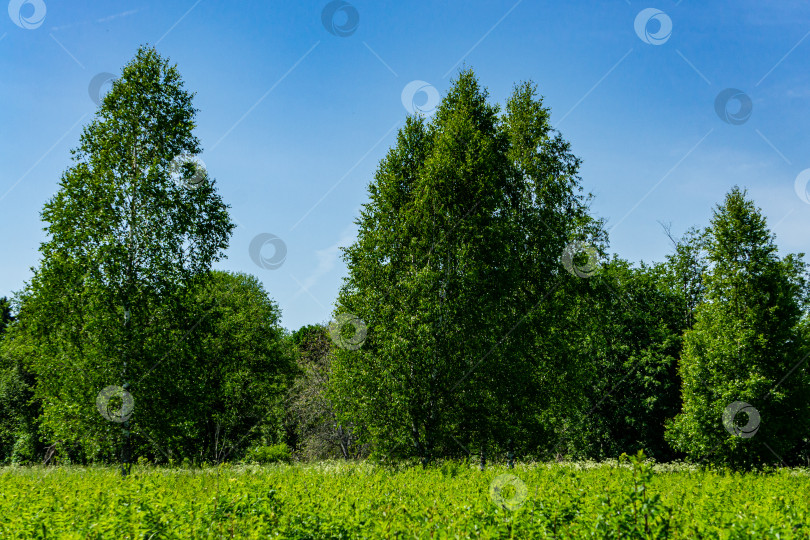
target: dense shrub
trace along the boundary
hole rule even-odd
[[[356,538],[611,538],[615,539],[658,538],[807,538],[810,527],[807,501],[810,496],[810,478],[806,471],[792,470],[745,474],[705,471],[692,467],[655,465],[636,458],[631,462],[542,464],[519,464],[513,469],[497,466],[481,471],[471,464],[451,468],[442,466],[383,468],[366,463],[322,462],[315,465],[225,466],[182,469],[137,466],[125,481],[116,469],[95,467],[22,468],[0,468],[0,537],[5,538]]]
[[[291,453],[289,448],[286,444],[282,443],[268,446],[259,446],[251,448],[246,454],[245,461],[262,464],[282,462],[287,462],[291,461]]]

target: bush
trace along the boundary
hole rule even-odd
[[[282,443],[268,446],[258,446],[249,450],[244,461],[259,463],[260,464],[282,462],[291,462],[291,452],[289,448],[286,444]]]
[[[20,432],[17,435],[12,451],[10,460],[12,464],[16,464],[19,465],[32,463],[36,461],[36,442],[32,434],[27,432]]]
[[[639,451],[634,457],[623,453],[619,458],[619,464],[628,463],[632,469],[632,483],[625,482],[622,490],[611,499],[610,495],[600,497],[601,511],[596,520],[593,532],[597,533],[602,538],[651,539],[670,538],[674,510],[663,502],[660,493],[650,493],[649,488],[654,478],[652,465],[646,462],[643,451]]]

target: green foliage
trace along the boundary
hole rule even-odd
[[[187,367],[190,376],[173,380],[173,391],[155,395],[148,406],[156,411],[164,407],[172,411],[169,420],[154,432],[134,430],[134,435],[145,437],[144,446],[155,460],[163,461],[169,453],[176,459],[187,456],[200,460],[216,461],[238,459],[254,441],[273,443],[283,438],[284,396],[292,378],[294,366],[291,352],[284,347],[284,332],[280,325],[280,311],[276,303],[272,301],[257,278],[248,274],[214,271],[188,295],[185,315],[189,318],[184,342],[190,361]],[[178,394],[186,396],[181,402],[174,399]],[[158,441],[157,445],[147,444],[151,440]]]
[[[650,494],[649,488],[654,476],[651,464],[644,462],[644,451],[639,451],[634,457],[623,453],[619,458],[619,464],[628,462],[632,468],[632,484],[627,485],[621,494],[612,498],[608,494],[600,501],[606,511],[598,517],[594,530],[600,538],[643,539],[667,539],[671,537],[671,526],[673,509],[662,502],[660,493]]]
[[[7,297],[0,297],[0,337],[1,339],[7,327],[12,321],[13,323],[14,318],[11,313],[11,303]]]
[[[694,326],[686,332],[680,370],[683,381],[683,411],[672,424],[669,435],[674,446],[694,459],[727,465],[748,467],[759,464],[795,461],[807,433],[808,399],[807,343],[800,327],[806,292],[806,266],[800,256],[790,255],[780,259],[773,238],[761,213],[740,189],[735,188],[726,197],[724,204],[718,206],[706,235],[709,268],[704,276],[705,301],[696,308]],[[734,436],[723,425],[724,410],[735,401],[753,405],[761,417],[761,427],[752,437]]]
[[[600,236],[600,225],[589,217],[578,185],[578,160],[570,151],[570,145],[550,127],[549,114],[531,83],[517,85],[502,115],[471,71],[461,72],[429,123],[419,116],[409,117],[368,188],[370,200],[360,212],[358,241],[344,251],[349,273],[337,301],[336,314],[352,313],[368,325],[368,335],[360,350],[336,350],[331,386],[341,421],[356,421],[358,435],[382,454],[419,457],[426,461],[434,456],[463,454],[465,448],[486,449],[511,439],[524,450],[548,439],[548,410],[568,408],[568,396],[583,384],[577,357],[561,352],[562,333],[549,332],[565,309],[565,299],[555,293],[560,281],[574,280],[558,262],[565,246],[573,239]]]
[[[571,534],[623,538],[659,538],[674,532],[672,506],[650,490],[655,479],[641,452],[660,460],[680,456],[734,468],[810,461],[810,291],[803,254],[780,257],[763,215],[738,187],[730,192],[705,230],[690,229],[676,244],[664,263],[634,267],[615,256],[586,278],[567,268],[574,243],[589,242],[596,258],[604,256],[608,239],[602,222],[591,217],[578,175],[580,161],[550,122],[550,115],[532,82],[517,85],[502,111],[470,70],[460,72],[431,120],[410,116],[369,184],[369,202],[360,210],[358,240],[343,252],[349,271],[336,303],[336,321],[357,321],[364,331],[310,324],[289,335],[280,327],[280,310],[255,277],[210,269],[223,255],[234,226],[208,172],[183,164],[183,176],[194,175],[194,184],[177,182],[177,158],[200,153],[192,98],[175,67],[153,48],[142,47],[125,67],[83,134],[57,191],[42,210],[48,236],[31,280],[12,301],[0,297],[0,463],[103,463],[137,456],[149,463],[192,464],[245,460],[261,463],[307,458],[370,456],[387,464],[420,462],[427,472],[433,459],[467,457],[465,462],[443,461],[439,472],[452,483],[466,480],[473,458],[498,462],[507,455],[612,458],[632,451],[630,490],[609,488],[590,510],[576,480],[562,499],[533,501],[530,523],[475,509],[477,519],[447,530],[459,535]],[[244,504],[268,505],[266,514],[292,536],[350,536],[358,523],[303,512],[284,514],[280,492]],[[97,398],[102,387],[122,388],[134,397],[134,417],[119,424],[100,415]],[[755,437],[740,437],[722,415],[733,402],[751,403],[763,420]],[[439,532],[437,503],[416,519],[404,509],[401,522],[374,531],[389,536],[415,520]],[[208,526],[247,511],[217,497]],[[166,530],[150,508],[146,529],[162,536]],[[749,529],[770,534],[775,529],[765,517]],[[352,516],[380,509],[367,501]],[[399,513],[399,501],[392,499],[385,512]],[[593,263],[577,253],[574,266]]]
[[[335,413],[335,407],[329,392],[329,383],[332,373],[333,351],[334,345],[327,328],[322,325],[307,325],[291,334],[290,340],[295,350],[297,366],[297,376],[289,391],[287,412],[288,440],[292,445],[298,457],[306,459],[342,458],[359,457],[364,449],[357,445],[353,422],[339,423]],[[340,330],[347,331],[352,328],[348,325]]]
[[[227,466],[180,469],[136,466],[124,481],[117,470],[97,467],[0,468],[0,538],[29,538],[341,538],[682,538],[805,538],[810,532],[810,516],[806,502],[810,496],[808,471],[735,474],[705,471],[687,467],[651,465],[636,457],[629,463],[525,464],[512,469],[494,467],[482,473],[474,467],[457,463],[454,474],[446,474],[442,467],[385,469],[365,463],[325,462],[313,465]],[[495,504],[490,489],[496,479],[510,473],[525,485],[525,498],[516,495],[515,483],[500,492],[514,510]]]
[[[78,444],[85,458],[108,460],[119,447],[129,428],[152,434],[165,434],[177,419],[176,412],[195,395],[195,361],[183,339],[196,322],[185,298],[205,278],[212,263],[221,258],[233,227],[212,178],[201,170],[203,181],[193,189],[187,189],[171,179],[171,164],[177,154],[200,152],[198,140],[193,136],[195,110],[176,68],[151,48],[142,47],[116,80],[90,124],[83,129],[79,146],[73,152],[73,165],[63,174],[59,190],[42,210],[48,238],[41,246],[42,261],[20,297],[19,325],[13,337],[12,359],[36,375],[35,394],[42,407],[41,426],[48,441],[66,449]],[[98,391],[110,385],[124,386],[136,399],[136,411],[130,427],[111,424],[95,410]]]
[[[663,265],[632,267],[628,262],[616,258],[602,266],[599,274],[588,280],[586,293],[572,298],[569,336],[578,353],[591,361],[590,390],[582,396],[582,411],[563,436],[565,453],[592,458],[617,457],[626,451],[636,452],[642,450],[659,460],[672,459],[672,451],[664,439],[665,422],[680,412],[680,381],[676,370],[684,327],[679,293],[667,284],[667,270]]]
[[[33,377],[18,363],[3,360],[0,355],[0,462],[7,461],[14,463],[27,463],[41,459],[41,450],[43,446],[40,442],[38,424],[39,403],[32,400],[33,396]]]
[[[667,256],[666,266],[667,272],[665,279],[671,289],[679,294],[683,320],[682,328],[691,328],[694,322],[694,312],[698,305],[703,302],[706,291],[704,276],[707,270],[706,236],[704,231],[692,227],[679,241],[669,236],[674,244],[675,252]],[[671,234],[667,228],[667,235]]]
[[[251,448],[246,454],[245,461],[253,463],[264,464],[282,462],[290,462],[292,458],[290,448],[284,443],[267,446],[259,446]]]
[[[2,325],[0,329],[0,463],[9,462],[20,464],[36,461],[40,458],[43,445],[40,439],[38,418],[40,413],[41,405],[39,401],[34,399],[35,377],[19,360],[15,360],[15,348],[19,343],[12,338],[18,330],[11,323],[16,319],[11,316],[11,304],[4,297],[0,302],[0,315],[2,315]]]

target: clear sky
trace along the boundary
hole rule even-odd
[[[516,81],[534,80],[552,111],[552,120],[582,159],[583,188],[594,194],[593,214],[607,219],[612,252],[634,261],[660,261],[672,249],[658,222],[669,223],[678,236],[692,225],[706,225],[714,207],[735,183],[746,188],[767,216],[782,253],[810,251],[810,200],[805,189],[810,161],[810,2],[796,0],[701,2],[691,0],[570,2],[477,0],[439,2],[213,1],[100,1],[12,0],[0,14],[0,294],[9,295],[29,279],[44,235],[39,211],[54,193],[83,127],[97,108],[89,89],[97,74],[118,73],[140,44],[151,44],[177,65],[189,89],[195,91],[203,161],[216,180],[237,226],[225,259],[217,267],[256,274],[281,307],[286,328],[327,321],[345,270],[337,249],[354,241],[355,221],[378,162],[395,141],[396,131],[414,105],[430,112],[433,98],[444,93],[462,64],[473,68],[496,102],[503,103]],[[266,232],[281,238],[287,249],[286,259],[275,269],[261,268],[249,257],[250,240]]]

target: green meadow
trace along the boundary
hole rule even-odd
[[[807,538],[810,534],[810,475],[800,468],[740,473],[678,464],[657,465],[637,459],[604,462],[538,463],[518,464],[512,469],[496,464],[483,471],[469,462],[446,462],[432,466],[383,466],[360,462],[324,462],[306,465],[231,465],[197,468],[167,468],[137,465],[126,479],[114,467],[7,467],[0,470],[0,538],[318,538]]]

